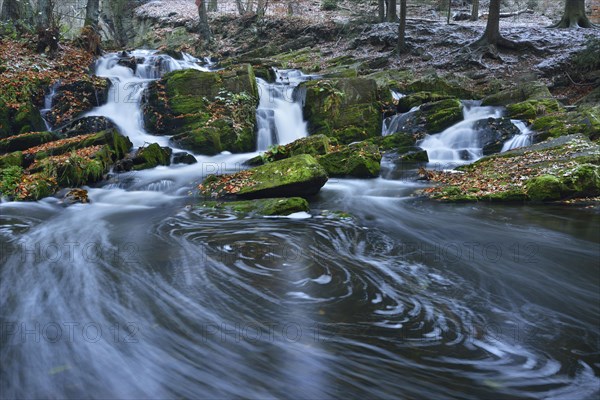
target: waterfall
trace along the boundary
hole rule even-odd
[[[500,118],[502,115],[502,109],[498,107],[485,107],[479,106],[480,102],[470,101],[465,101],[463,109],[464,120],[448,128],[442,132],[437,134],[429,135],[417,144],[427,152],[430,162],[442,162],[447,163],[462,164],[475,161],[483,156],[482,146],[479,139],[478,131],[474,128],[474,124],[480,120],[490,118]]]
[[[56,94],[56,89],[60,86],[60,82],[57,82],[51,86],[49,92],[44,99],[44,108],[40,110],[40,113],[44,122],[47,131],[51,131],[53,126],[47,121],[46,116],[50,111],[52,107],[52,101]]]
[[[415,112],[419,110],[420,106],[416,106],[409,110],[408,112],[394,115],[384,119],[382,126],[382,136],[390,135],[400,131],[402,127],[407,120]]]
[[[159,54],[155,51],[141,50],[136,50],[129,53],[127,57],[134,57],[137,63],[135,72],[130,68],[118,64],[119,60],[124,58],[118,53],[108,55],[98,60],[96,64],[96,75],[109,78],[112,84],[107,103],[88,112],[84,116],[103,116],[112,120],[122,132],[130,138],[135,147],[139,147],[147,143],[157,142],[162,146],[167,146],[169,138],[164,136],[154,136],[147,133],[144,128],[142,111],[140,105],[143,92],[149,82],[159,79],[165,74],[172,71],[184,69],[195,69],[205,71],[210,70],[198,65],[198,59],[184,53],[182,60],[176,60],[170,56]]]
[[[505,152],[516,148],[525,147],[531,145],[533,141],[533,132],[527,127],[523,121],[517,120],[510,120],[514,125],[519,128],[521,134],[515,136],[506,141],[502,147],[501,152]]]
[[[313,77],[296,70],[275,70],[276,78],[275,83],[268,83],[262,79],[257,78],[260,99],[256,114],[257,118],[257,150],[262,151],[267,150],[269,146],[276,144],[287,144],[297,139],[308,136],[308,134],[302,112],[302,100],[293,95],[294,90],[301,82],[309,80]]]

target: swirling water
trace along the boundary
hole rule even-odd
[[[0,231],[3,247],[0,274],[0,393],[7,398],[402,398],[596,398],[599,390],[600,359],[598,354],[600,306],[598,265],[600,216],[592,210],[526,206],[462,205],[433,204],[410,196],[424,185],[404,178],[399,171],[387,170],[375,180],[331,179],[311,203],[311,218],[248,218],[229,212],[195,208],[198,199],[188,195],[207,173],[235,170],[249,155],[219,155],[215,157],[196,156],[200,163],[117,175],[103,187],[89,189],[92,204],[63,207],[55,198],[33,203],[0,203]],[[352,219],[322,210],[341,210],[354,215]]]

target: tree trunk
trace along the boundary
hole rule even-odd
[[[451,1],[453,0],[448,0],[447,18],[447,24],[450,24],[451,14]]]
[[[385,20],[385,0],[378,0],[378,18],[379,22],[384,22]]]
[[[97,31],[100,12],[99,7],[99,0],[88,0],[87,2],[86,9],[85,26],[90,26]]]
[[[403,54],[406,50],[405,36],[406,26],[406,0],[400,0],[400,18],[398,32],[398,39],[397,48],[398,54]]]
[[[258,0],[257,3],[257,8],[256,12],[258,16],[264,16],[266,11],[266,0]]]
[[[242,0],[236,0],[236,4],[238,11],[238,12],[240,15],[244,15],[245,13],[245,9],[243,5]]]
[[[479,18],[479,0],[473,0],[472,3],[471,17],[470,20],[473,21],[477,21]]]
[[[0,12],[0,19],[4,20],[15,21],[23,21],[29,24],[33,24],[33,19],[34,13],[30,3],[18,0],[5,0],[2,5]]]
[[[251,13],[255,10],[253,10],[254,7],[253,0],[247,0],[246,9],[246,13]]]
[[[45,29],[49,28],[52,24],[53,18],[53,8],[52,0],[38,0],[38,6],[37,25],[38,29]]]
[[[207,12],[206,5],[206,0],[196,0],[196,4],[198,8],[199,20],[199,32],[203,38],[207,42],[211,42],[212,36],[209,25]]]
[[[398,19],[397,15],[396,7],[397,3],[396,0],[388,0],[388,13],[387,17],[388,22],[394,22]]]
[[[213,12],[214,12],[218,11],[218,0],[210,0],[208,4],[208,11]]]
[[[500,0],[490,0],[489,13],[486,28],[484,33],[480,41],[484,40],[489,44],[493,45],[497,44],[500,38],[499,24],[500,18],[499,19],[500,11]]]
[[[585,0],[565,0],[565,10],[562,19],[556,24],[551,27],[560,28],[575,28],[579,27],[584,28],[591,28],[592,25],[587,17],[585,13]]]

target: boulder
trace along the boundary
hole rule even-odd
[[[304,198],[298,197],[291,197],[287,198],[271,198],[248,200],[225,202],[219,202],[211,201],[201,203],[201,208],[209,208],[230,210],[237,213],[264,216],[284,216],[298,212],[309,212],[309,207],[308,203]]]
[[[407,112],[413,108],[421,105],[426,103],[439,101],[452,98],[453,96],[438,93],[423,91],[412,94],[403,97],[398,100],[397,108],[398,112],[403,113]]]
[[[304,197],[316,194],[327,181],[327,173],[319,163],[310,155],[300,155],[259,166],[251,169],[228,175],[209,175],[199,188],[202,195],[210,197],[231,197],[236,196],[243,199],[278,197]]]
[[[25,150],[31,147],[37,146],[55,140],[56,136],[50,132],[45,132],[31,132],[13,136],[4,139],[0,139],[0,153],[6,154],[5,153]]]
[[[116,163],[114,168],[115,172],[121,172],[133,170],[141,170],[153,168],[160,165],[168,166],[170,163],[172,149],[168,147],[160,147],[157,143],[153,143],[147,146],[139,148],[134,154],[129,154],[123,159]]]
[[[186,152],[175,152],[177,153],[173,153],[173,155],[172,160],[173,164],[187,164],[189,165],[197,163],[197,161],[195,157],[191,154]]]
[[[52,127],[61,126],[73,120],[79,115],[90,110],[96,106],[100,106],[107,103],[110,85],[110,79],[93,76],[88,78],[59,85],[52,101],[52,107],[45,116],[46,120]]]
[[[504,90],[488,96],[483,99],[482,104],[484,106],[505,106],[509,104],[522,102],[528,100],[537,100],[552,99],[552,96],[545,84],[537,81],[529,82],[522,83],[516,87]]]
[[[424,104],[417,113],[420,117],[425,120],[425,126],[429,134],[440,132],[460,121],[463,119],[462,106],[461,102],[457,99],[448,99]]]
[[[0,138],[4,138],[28,132],[45,130],[45,124],[38,109],[33,102],[25,102],[19,105],[18,108],[14,108],[6,103],[0,96]]]
[[[539,116],[545,115],[558,112],[563,111],[558,102],[553,99],[546,99],[542,100],[528,100],[518,103],[510,104],[506,107],[507,111],[507,116],[513,119],[526,120],[532,120]]]
[[[330,177],[344,177],[367,178],[373,178],[379,176],[381,156],[378,146],[363,142],[341,147],[322,156],[317,157],[318,162],[322,165],[325,170]]]
[[[177,146],[202,154],[213,155],[227,150],[236,153],[253,151],[256,141],[255,125],[258,96],[257,87],[252,67],[247,64],[238,67],[214,72],[205,72],[191,69],[175,71],[166,75],[159,81],[151,83],[146,91],[143,112],[146,129],[150,132],[156,134],[174,135],[172,139]]]
[[[270,162],[279,160],[302,154],[309,154],[313,156],[323,155],[331,151],[332,148],[335,141],[324,135],[314,135],[298,139],[293,142],[286,145],[276,145],[264,153],[249,160],[244,164],[254,166],[263,164],[266,162]]]
[[[477,131],[480,145],[483,149],[483,154],[486,155],[499,152],[502,148],[505,141],[521,133],[519,129],[511,122],[509,118],[489,118],[476,121],[474,124],[473,129]]]
[[[101,116],[91,116],[79,118],[68,123],[62,127],[53,131],[62,137],[71,137],[90,133],[94,133],[107,130],[114,129],[116,128],[115,124],[108,118]]]
[[[391,93],[387,90],[379,91],[375,80],[362,78],[346,78],[344,79],[316,80],[301,83],[297,90],[306,90],[306,95],[303,110],[304,117],[308,124],[308,130],[311,135],[320,134],[335,138],[344,144],[362,140],[380,135],[380,130],[382,119],[380,101],[391,101]]]

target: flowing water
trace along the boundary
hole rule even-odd
[[[521,133],[506,141],[503,145],[501,152],[505,152],[512,149],[529,146],[533,143],[533,133],[526,125],[523,121],[517,120],[510,120],[514,125],[518,127]]]
[[[0,232],[3,247],[0,274],[0,394],[7,398],[304,398],[494,398],[596,398],[600,385],[598,264],[600,215],[592,210],[545,207],[436,204],[410,196],[424,185],[386,171],[381,175],[401,178],[364,180],[331,179],[311,203],[312,213],[304,218],[244,218],[229,212],[193,208],[198,199],[189,194],[207,173],[234,171],[251,155],[220,155],[213,157],[197,156],[199,164],[164,167],[113,176],[106,186],[89,189],[91,204],[62,207],[56,198],[33,203],[0,203]],[[110,116],[136,144],[162,139],[147,135],[141,126],[138,102],[101,107],[91,113]],[[105,57],[98,65],[98,73],[144,84],[152,77],[127,75]],[[338,209],[354,215],[352,219],[321,211]]]

